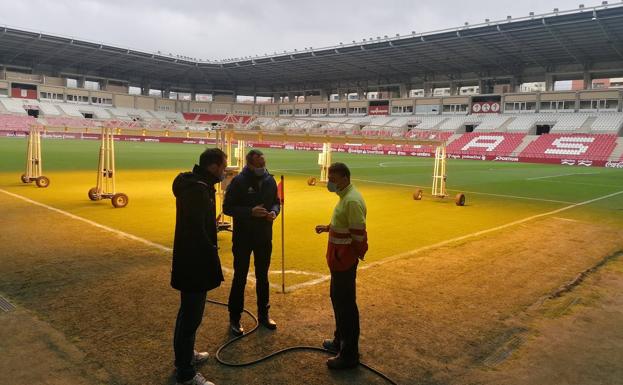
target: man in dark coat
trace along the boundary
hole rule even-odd
[[[218,254],[215,197],[215,184],[222,181],[227,163],[226,155],[220,149],[212,148],[204,151],[200,156],[199,165],[195,165],[193,171],[179,174],[173,182],[173,192],[176,198],[176,223],[171,278],[171,286],[180,291],[181,301],[175,326],[174,343],[176,374],[177,383],[187,385],[214,385],[197,372],[193,365],[207,359],[209,353],[200,353],[194,350],[195,336],[203,316],[207,292],[218,287],[224,279]]]
[[[225,214],[233,217],[233,239],[234,275],[229,300],[230,328],[233,334],[237,336],[245,333],[239,321],[244,305],[244,293],[250,262],[251,252],[254,256],[258,315],[260,324],[271,330],[276,329],[276,324],[269,316],[269,283],[268,278],[272,249],[272,225],[280,210],[280,203],[277,192],[277,185],[272,175],[266,170],[263,152],[253,149],[246,155],[246,165],[242,172],[232,180],[226,191],[223,210]]]

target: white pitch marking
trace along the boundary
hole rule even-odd
[[[1,188],[0,191],[5,194],[32,204],[49,210],[76,220],[81,221],[102,230],[110,232],[119,236],[125,238],[141,243],[167,253],[172,253],[172,249],[168,247],[128,233],[109,227],[87,219],[39,202],[30,199],[17,194],[12,193]],[[321,274],[309,272],[305,272],[294,270],[286,270],[286,273],[306,275],[321,276]],[[222,270],[231,275],[233,275],[234,270],[223,266]],[[282,288],[278,285],[270,283],[271,287],[278,289]],[[248,277],[248,281],[255,282],[254,277]],[[270,271],[273,274],[278,272]],[[282,273],[279,270],[278,273]]]
[[[431,166],[428,164],[414,164],[409,162],[391,161],[389,162],[383,162],[378,164],[379,167],[384,168],[405,167],[409,167],[407,168],[414,167],[412,168],[423,167],[428,168]],[[398,164],[397,166],[395,165]]]
[[[459,241],[472,238],[500,230],[520,224],[539,218],[552,215],[578,207],[623,194],[623,190],[614,193],[571,205],[544,213],[535,215],[488,229],[472,233],[418,248],[386,258],[376,262],[363,266],[358,270],[364,270],[385,264],[393,261],[411,256],[420,252],[440,247]],[[288,289],[292,291],[305,287],[315,285],[330,280],[329,276],[291,286]]]
[[[506,224],[483,230],[422,247],[406,252],[363,266],[358,270],[364,270],[381,265],[416,254],[423,251],[443,246],[452,243],[486,234],[510,227],[539,218],[555,214],[577,207],[585,205],[622,194],[623,190],[614,193],[571,205],[558,209],[511,222]],[[156,243],[100,224],[64,211],[4,190],[0,188],[0,192],[69,217],[89,224],[101,229],[111,232],[123,237],[137,241],[164,251],[171,252],[171,248]],[[306,287],[315,285],[329,280],[331,275],[324,275],[316,279],[287,287],[286,291],[294,291]],[[233,274],[233,269],[223,268],[224,271]],[[279,285],[270,284],[272,288],[280,289]],[[251,282],[255,281],[252,277],[248,277]]]
[[[492,196],[514,199],[528,200],[548,202],[566,204],[574,204],[575,202],[537,198],[521,196],[508,195],[504,194],[498,194],[482,192],[469,191],[450,189],[448,191],[462,192],[468,194],[472,194]],[[404,184],[395,183],[387,182],[382,182],[355,178],[352,180],[359,181],[368,183],[379,184],[393,185],[395,186],[410,187],[428,189],[432,188],[429,186],[423,186]]]
[[[557,219],[563,221],[578,223],[582,222],[581,221],[573,219],[561,217],[554,217],[552,218]]]
[[[618,188],[623,187],[623,186],[619,185],[591,183],[576,182],[561,180],[540,180],[540,182],[549,183],[567,184],[574,185],[588,186],[599,187],[614,187]]]
[[[323,277],[326,275],[319,273],[311,272],[296,270],[285,270],[285,273],[301,275],[305,275],[319,277]],[[282,272],[278,270],[272,270],[274,271],[269,271],[269,274],[281,274]]]
[[[579,175],[591,175],[602,174],[599,172],[594,172],[592,173],[574,173],[560,174],[547,176],[528,178],[525,179],[527,180],[538,180],[561,177]]]
[[[468,194],[473,194],[491,196],[513,199],[527,200],[547,202],[565,204],[574,204],[575,202],[538,198],[510,195],[479,192],[450,189],[447,191],[462,192]],[[406,184],[387,182],[376,181],[356,178],[352,178],[353,181],[357,181],[362,182],[376,184],[404,187],[420,188],[425,189],[430,189],[432,186],[422,186]],[[296,172],[291,172],[287,170],[273,170],[276,171],[284,171],[293,174],[300,175],[304,175],[308,176],[309,174],[302,173]],[[620,187],[618,186],[611,186],[614,187]]]

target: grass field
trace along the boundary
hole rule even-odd
[[[615,326],[623,317],[619,307],[623,248],[623,170],[452,160],[448,161],[448,184],[452,194],[465,191],[468,205],[458,208],[451,199],[411,199],[417,185],[429,192],[432,170],[431,159],[334,154],[334,160],[346,162],[367,202],[370,250],[358,276],[358,302],[361,314],[363,358],[402,384],[428,384],[433,385],[559,383],[559,373],[582,369],[582,384],[616,383],[623,371],[620,364],[622,335]],[[0,373],[12,372],[12,384],[61,383],[66,385],[172,383],[171,333],[179,299],[168,283],[175,212],[171,183],[176,174],[191,168],[203,147],[194,145],[117,143],[117,189],[130,195],[129,207],[114,210],[109,201],[90,202],[86,193],[95,183],[99,142],[43,140],[44,174],[52,180],[48,189],[22,184],[26,140],[0,137],[0,294],[18,306],[16,311],[0,314]],[[326,238],[313,232],[314,225],[327,223],[337,198],[321,186],[307,187],[306,177],[317,176],[316,153],[267,150],[268,168],[277,176],[286,175],[286,243],[287,295],[277,295],[281,266],[280,229],[276,227],[271,281],[277,285],[271,297],[271,315],[280,323],[277,333],[262,331],[226,350],[225,358],[239,362],[295,344],[317,345],[334,330],[324,254]],[[211,359],[200,370],[218,384],[384,384],[363,370],[329,373],[320,356],[297,352],[245,369],[224,368]],[[197,339],[198,348],[212,351],[229,339],[226,310],[208,306]],[[582,273],[605,263],[606,267],[584,282],[578,293],[559,292]],[[232,269],[230,233],[218,234],[225,268]],[[211,298],[226,300],[232,275],[228,269],[224,286],[209,293]],[[591,348],[588,364],[568,364],[578,359],[576,345]],[[574,325],[583,322],[581,342],[575,339],[572,326],[560,333],[552,324]],[[253,310],[254,289],[247,284],[247,306]],[[536,349],[531,341],[540,336]],[[599,328],[612,330],[604,336]]]
[[[368,205],[368,224],[370,244],[367,262],[381,261],[419,248],[504,225],[508,223],[623,191],[623,171],[608,169],[578,168],[533,164],[520,164],[449,160],[448,181],[451,197],[443,200],[428,196],[420,202],[410,199],[416,185],[424,187],[428,194],[432,171],[432,159],[334,154],[334,160],[345,162],[351,167],[355,184],[361,189]],[[191,168],[203,147],[192,145],[117,142],[117,190],[130,196],[130,204],[126,209],[114,210],[108,201],[90,202],[86,193],[95,183],[99,142],[47,140],[43,143],[44,174],[51,179],[51,186],[45,190],[19,183],[19,177],[24,167],[25,139],[0,139],[0,187],[4,190],[161,245],[171,248],[174,225],[174,199],[171,193],[171,182],[177,173]],[[321,186],[309,187],[305,182],[308,176],[317,176],[316,153],[275,150],[266,150],[268,166],[273,175],[286,175],[286,270],[293,272],[305,272],[310,274],[288,273],[288,285],[300,283],[326,274],[324,257],[325,237],[313,234],[314,225],[328,222],[336,197]],[[623,194],[560,214],[570,218],[594,220],[623,225],[621,211],[614,208],[623,206]],[[225,266],[231,267],[230,233],[220,233],[221,253]],[[280,227],[276,226],[273,270],[281,270]],[[458,208],[453,202],[452,195],[460,191],[467,195],[467,206]]]

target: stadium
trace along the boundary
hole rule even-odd
[[[148,52],[0,25],[0,350],[2,354],[0,384],[175,384],[171,339],[179,295],[169,286],[176,208],[170,185],[178,173],[189,170],[206,147],[220,147],[228,156],[230,177],[242,171],[247,150],[260,148],[276,181],[283,180],[283,215],[275,222],[271,271],[271,314],[280,324],[276,333],[261,329],[230,343],[226,308],[208,303],[196,345],[216,356],[197,369],[216,384],[619,384],[623,376],[623,210],[623,2],[598,5],[464,25],[437,31],[378,36],[322,48],[310,48],[224,60],[206,60],[160,52]],[[332,333],[335,322],[329,296],[330,275],[325,261],[326,237],[314,234],[314,226],[328,222],[338,198],[326,191],[328,166],[336,161],[349,165],[354,183],[366,199],[369,250],[358,269],[357,299],[361,316],[361,361],[369,366],[341,372],[327,371],[324,352],[301,349],[242,366],[290,346],[317,346]],[[233,272],[231,220],[221,209],[226,185],[217,188],[219,254],[225,275],[224,285],[208,294],[210,299],[226,303]],[[248,306],[256,299],[252,272],[246,290]],[[241,321],[250,330],[255,320],[246,314]]]

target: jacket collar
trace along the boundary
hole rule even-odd
[[[336,192],[339,197],[342,198],[351,190],[353,189],[353,184],[351,183],[343,189]]]

